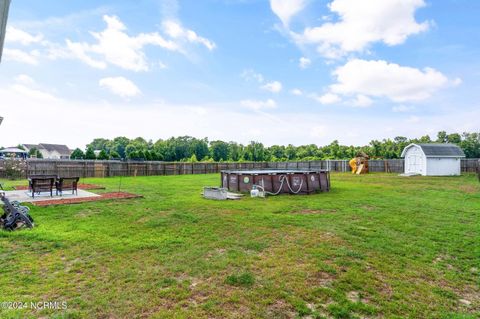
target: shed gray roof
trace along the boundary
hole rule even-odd
[[[427,157],[465,157],[463,150],[455,144],[443,143],[429,143],[425,144],[411,144],[406,147],[402,153],[403,158],[406,150],[412,146],[415,145],[419,146]]]

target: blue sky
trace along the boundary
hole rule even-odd
[[[64,143],[72,147],[82,147],[95,137],[140,136],[154,140],[182,135],[246,142],[255,139],[266,144],[326,144],[336,139],[345,144],[362,145],[373,139],[401,136],[414,137],[446,130],[450,132],[480,131],[479,88],[480,82],[478,2],[465,0],[424,1],[420,0],[312,0],[94,1],[54,1],[12,0],[4,52],[0,70],[0,113],[6,118],[0,128],[3,146],[21,143]],[[42,129],[33,129],[40,122]]]

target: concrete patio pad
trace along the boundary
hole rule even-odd
[[[21,202],[36,202],[57,200],[61,200],[77,198],[83,198],[100,197],[100,195],[90,192],[84,190],[78,189],[78,195],[72,195],[70,190],[63,193],[63,196],[57,196],[53,192],[53,197],[50,197],[50,192],[43,192],[39,195],[35,193],[35,198],[32,198],[31,193],[25,190],[6,191],[5,194],[7,198],[11,201],[15,200]]]

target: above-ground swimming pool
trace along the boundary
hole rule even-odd
[[[267,192],[277,194],[285,193],[296,194],[308,194],[316,192],[326,192],[330,190],[330,178],[329,171],[323,170],[225,170],[221,172],[221,186],[233,192],[249,192],[252,188],[254,184],[260,186]]]

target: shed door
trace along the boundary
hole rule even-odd
[[[407,158],[407,173],[415,173],[422,174],[423,172],[423,155],[419,148],[417,147],[413,147],[408,151]]]

